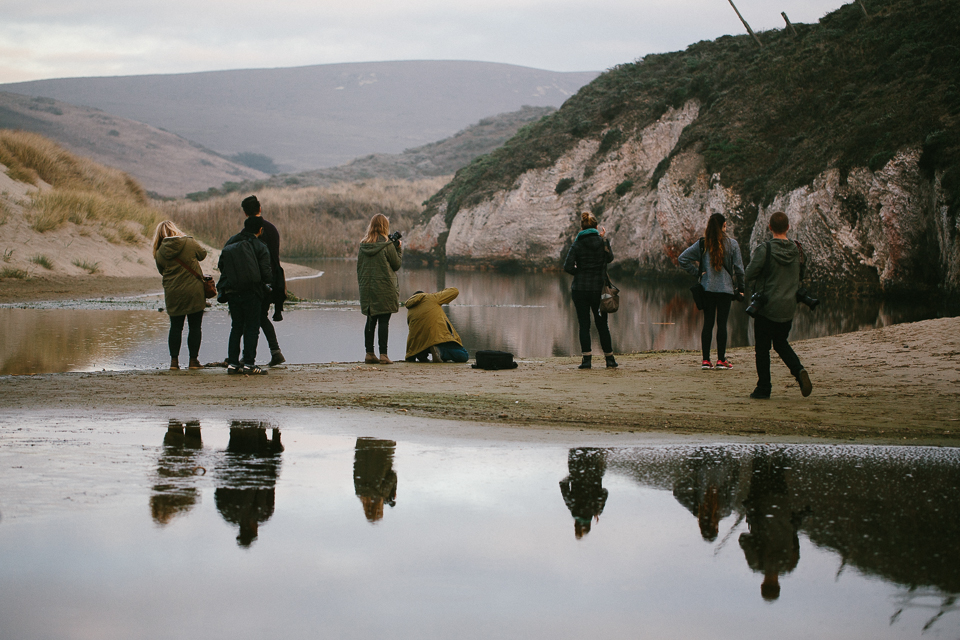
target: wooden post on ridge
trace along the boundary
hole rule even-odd
[[[763,47],[762,43],[758,37],[753,31],[748,24],[744,19],[737,8],[732,0],[728,0],[731,6],[732,6],[738,17],[748,32],[755,40],[760,47]]]
[[[785,21],[787,26],[792,34],[796,37],[797,33],[794,27],[787,16],[788,15],[784,12],[780,12]]]

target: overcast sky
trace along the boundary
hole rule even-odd
[[[60,77],[129,75],[248,68],[284,67],[345,62],[434,59],[502,62],[557,71],[603,70],[650,53],[679,50],[696,41],[745,32],[727,0],[417,0],[397,1],[369,0],[0,0],[0,83]],[[845,3],[841,0],[734,0],[754,31],[784,27],[780,12],[785,10],[792,22],[813,22]]]

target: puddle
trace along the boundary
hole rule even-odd
[[[8,638],[334,637],[339,638],[580,638],[692,637],[743,638],[956,638],[960,633],[960,524],[955,510],[960,484],[960,450],[946,448],[752,444],[713,444],[661,439],[566,441],[573,435],[550,436],[470,425],[457,438],[452,424],[363,413],[291,411],[269,421],[174,417],[161,419],[28,414],[0,416],[0,631]]]

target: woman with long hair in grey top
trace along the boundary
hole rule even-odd
[[[726,358],[727,322],[731,304],[735,297],[741,298],[744,290],[744,268],[738,243],[726,234],[727,223],[723,214],[715,213],[709,218],[704,235],[677,258],[682,269],[693,275],[698,275],[705,291],[703,306],[704,321],[701,334],[702,356],[702,369],[731,369],[732,365]],[[715,322],[717,341],[717,363],[715,368],[710,359],[711,344]]]

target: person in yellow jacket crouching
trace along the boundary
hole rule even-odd
[[[407,312],[408,334],[405,360],[409,362],[417,361],[422,362],[445,362],[450,361],[462,363],[469,359],[469,354],[462,344],[461,338],[450,322],[441,306],[454,300],[460,293],[457,288],[448,288],[436,293],[427,293],[419,290],[404,302]]]

